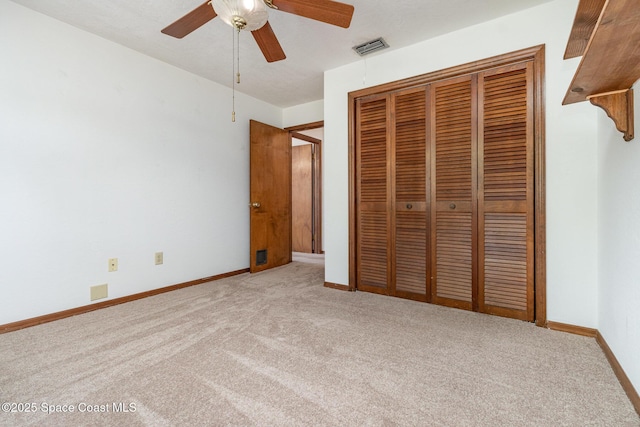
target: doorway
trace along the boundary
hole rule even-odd
[[[285,129],[290,131],[292,150],[292,253],[297,254],[323,254],[322,223],[322,144],[324,137],[323,121]]]
[[[310,224],[311,253],[302,253],[306,259],[313,256],[313,262],[324,263],[322,235],[321,146],[324,125],[322,121],[283,129],[277,128],[251,119],[250,127],[250,271],[254,273],[289,263],[295,258],[292,247],[292,138],[312,143],[314,147],[315,156],[313,173],[308,173],[311,179],[310,192],[312,218]]]

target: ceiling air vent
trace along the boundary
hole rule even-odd
[[[380,38],[366,42],[366,43],[353,47],[353,48],[360,56],[364,56],[372,53],[390,47],[381,36]]]

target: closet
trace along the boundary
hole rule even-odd
[[[540,280],[536,281],[536,249],[543,250],[543,241],[537,242],[542,224],[536,229],[536,218],[543,218],[543,193],[543,177],[536,177],[543,169],[541,70],[540,52],[544,47],[538,47],[525,55],[511,54],[452,69],[350,94],[352,129],[352,207],[351,211],[352,245],[352,276],[354,288],[361,290],[531,321],[536,319],[536,287],[541,285],[544,271],[538,270]]]

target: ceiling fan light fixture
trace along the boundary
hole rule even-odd
[[[268,10],[266,5],[263,0],[212,0],[211,5],[218,16],[227,24],[239,30],[243,30],[254,31],[264,26],[268,19]]]

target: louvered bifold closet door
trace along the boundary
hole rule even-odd
[[[358,289],[376,293],[389,294],[388,285],[390,277],[390,243],[388,237],[391,219],[388,207],[391,191],[388,165],[391,155],[388,141],[390,128],[387,121],[390,114],[390,104],[388,95],[358,100],[356,104],[356,160],[357,240],[357,277]]]
[[[533,125],[533,75],[531,62],[485,72],[479,75],[479,162],[479,311],[531,321],[534,321],[534,186]]]
[[[427,246],[428,242],[427,233],[427,157],[426,134],[426,88],[422,87],[395,94],[392,99],[392,108],[394,112],[392,141],[394,141],[393,157],[391,162],[393,180],[395,241],[394,250],[393,277],[394,295],[423,301],[427,301],[427,271],[428,263]]]
[[[473,310],[477,287],[475,281],[475,252],[477,248],[476,206],[475,201],[477,185],[477,149],[476,90],[476,76],[467,76],[445,81],[431,85],[431,219],[432,301],[439,304]]]

